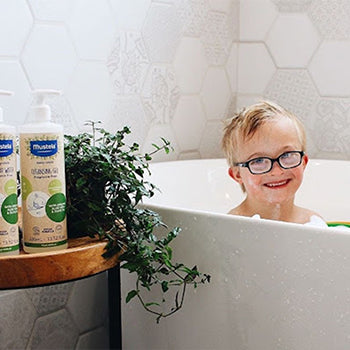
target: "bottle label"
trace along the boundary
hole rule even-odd
[[[7,134],[0,134],[0,253],[8,252],[18,250],[19,248],[18,217],[17,187],[16,156],[14,148],[15,139],[13,135]]]
[[[48,157],[52,156],[56,154],[58,150],[57,140],[34,140],[30,141],[30,151],[32,155],[39,157]]]
[[[21,134],[20,139],[21,169],[21,179],[23,222],[24,245],[30,247],[53,247],[62,245],[67,242],[66,215],[66,198],[65,183],[63,135],[54,133],[49,133],[45,134]]]

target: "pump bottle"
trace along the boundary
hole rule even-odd
[[[57,95],[61,93],[55,90],[34,90],[34,104],[31,109],[31,113],[34,122],[23,125],[19,128],[20,144],[20,160],[23,227],[23,250],[28,253],[33,253],[49,251],[67,248],[66,203],[64,156],[63,126],[51,122],[51,108],[45,103],[45,97],[51,95]]]
[[[19,253],[18,213],[17,190],[16,154],[16,127],[3,123],[3,111],[0,107],[0,204],[1,208],[0,215],[0,256],[9,255],[15,255]],[[10,91],[0,90],[0,95],[10,96],[14,94]]]

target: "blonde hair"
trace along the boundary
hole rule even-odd
[[[278,118],[285,117],[290,119],[295,126],[303,149],[301,150],[305,151],[306,145],[306,136],[304,127],[301,121],[292,113],[280,106],[270,101],[261,101],[261,102],[254,104],[249,107],[243,109],[230,119],[224,129],[224,133],[222,141],[222,147],[228,163],[231,168],[238,161],[236,151],[239,136],[246,140],[253,136],[260,126],[268,121]]]

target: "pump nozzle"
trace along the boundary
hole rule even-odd
[[[57,90],[49,89],[37,89],[32,92],[34,96],[34,104],[32,107],[33,113],[34,111],[34,116],[36,121],[49,121],[51,118],[51,111],[50,107],[46,104],[44,103],[45,101],[46,96],[55,95],[61,95],[61,92]]]
[[[4,90],[0,90],[0,95],[8,96],[12,96],[13,94],[13,92],[12,91]],[[0,122],[3,122],[3,110],[0,106]]]

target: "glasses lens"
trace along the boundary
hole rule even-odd
[[[249,167],[251,172],[255,174],[258,174],[266,172],[271,168],[271,161],[269,158],[265,158],[261,157],[263,158],[258,158],[253,160],[249,162]]]
[[[289,152],[282,154],[279,158],[279,162],[282,167],[286,168],[290,168],[295,167],[299,165],[301,161],[301,154],[297,152]]]

